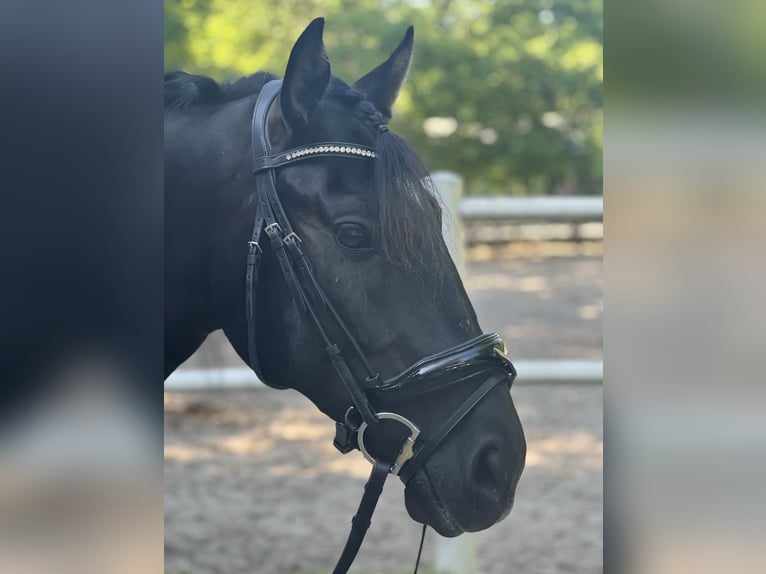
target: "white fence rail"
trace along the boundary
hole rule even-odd
[[[465,229],[463,236],[464,242],[470,245],[504,243],[515,241],[560,241],[599,240],[603,239],[603,198],[590,196],[549,196],[545,197],[478,197],[464,198],[459,204],[459,218]]]
[[[603,198],[592,196],[546,196],[542,197],[479,197],[463,198],[460,204],[459,212],[462,220],[502,220],[576,223],[601,221],[603,217]]]
[[[603,380],[603,362],[596,360],[563,360],[519,361],[513,360],[519,374],[514,384],[600,384]],[[248,367],[211,367],[209,368],[180,368],[165,381],[165,390],[177,391],[240,389],[261,388],[265,386]]]

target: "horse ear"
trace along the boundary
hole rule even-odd
[[[300,131],[306,128],[317,105],[329,83],[331,75],[330,63],[323,45],[322,37],[324,18],[316,18],[308,26],[297,40],[290,54],[280,95],[280,105],[283,117],[291,132]]]
[[[356,82],[353,86],[364,93],[376,107],[382,113],[390,119],[392,115],[392,108],[406,77],[412,58],[414,34],[414,29],[411,25],[407,30],[403,39],[388,59]]]

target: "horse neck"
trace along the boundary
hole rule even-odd
[[[250,174],[251,155],[242,153],[250,144],[249,122],[254,98],[225,104],[224,108],[215,108],[215,118],[211,119],[212,108],[166,119],[165,232],[166,356],[171,358],[165,369],[174,368],[194,352],[210,332],[219,328],[222,315],[220,285],[216,286],[217,305],[212,294],[211,278],[226,278],[232,265],[239,271],[238,262],[218,261],[219,255],[232,253],[232,248],[221,249],[214,241],[229,241],[226,245],[235,245],[239,235],[231,229],[238,226],[232,221],[242,209],[242,202],[255,184],[246,177],[236,177],[243,173]],[[242,246],[252,224],[252,216],[243,212]],[[243,283],[235,280],[238,295]],[[225,291],[223,299],[234,301]]]
[[[214,191],[195,188],[184,183],[195,180],[185,171],[179,171],[175,179],[172,173],[166,175],[165,196],[165,333],[166,375],[192,354],[201,345],[208,333],[215,329],[210,295],[209,266],[210,251],[209,238],[211,203]]]

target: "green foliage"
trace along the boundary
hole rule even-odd
[[[382,61],[398,43],[409,23],[415,26],[415,56],[409,79],[396,105],[392,127],[416,147],[431,170],[448,169],[464,175],[470,193],[494,194],[601,193],[602,171],[602,0],[497,0],[491,1],[441,0],[165,0],[165,68],[208,74],[220,80],[233,79],[263,69],[282,75],[293,42],[310,20],[319,15],[326,18],[325,43],[335,74],[351,83]]]

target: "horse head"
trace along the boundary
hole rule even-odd
[[[391,461],[405,484],[405,501],[410,516],[446,536],[487,528],[509,513],[526,454],[525,436],[508,389],[514,374],[497,335],[484,335],[441,234],[442,212],[427,171],[411,147],[388,128],[393,107],[410,66],[413,46],[412,27],[388,59],[351,85],[333,76],[322,41],[323,19],[313,21],[294,44],[281,85],[270,77],[252,77],[257,89],[244,98],[213,96],[214,105],[196,107],[200,135],[191,156],[197,158],[198,177],[216,188],[207,209],[205,235],[210,238],[208,278],[210,328],[222,328],[236,351],[271,386],[297,389],[339,425],[339,448],[360,446],[371,459]],[[418,440],[405,444],[412,431],[416,427]],[[380,413],[395,413],[401,421]]]

